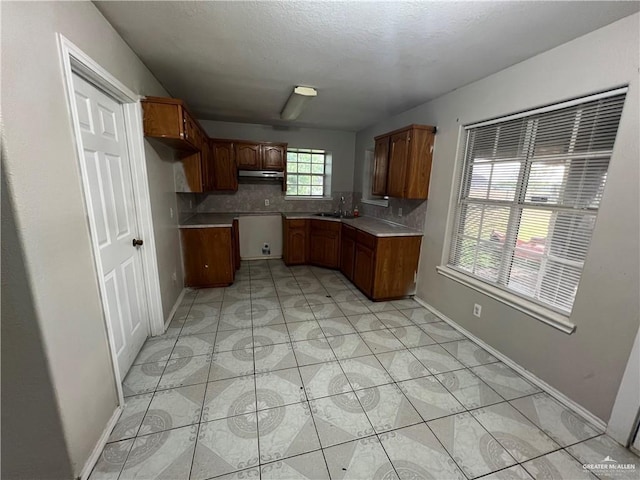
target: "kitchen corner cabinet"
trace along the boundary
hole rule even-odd
[[[143,109],[143,124],[145,136],[156,138],[175,149],[180,150],[192,151],[199,150],[202,142],[206,136],[196,120],[192,117],[183,101],[179,99],[160,97],[147,97],[141,102]]]
[[[372,185],[372,194],[377,195],[387,195],[391,197],[411,199],[427,199],[430,179],[435,131],[435,127],[422,125],[411,125],[407,127],[375,137],[374,163]]]
[[[213,171],[214,189],[222,191],[238,191],[237,165],[236,166],[234,147],[233,143],[229,141],[224,141],[210,140],[211,156],[211,167]]]
[[[300,265],[308,263],[309,229],[309,220],[305,219],[288,219],[283,221],[283,260],[286,265]]]
[[[236,264],[233,227],[217,227],[213,228],[187,228],[181,229],[181,235],[185,276],[185,286],[192,287],[218,287],[232,284],[235,277]]]
[[[340,264],[340,244],[341,228],[342,224],[338,222],[310,219],[309,236],[310,237],[308,252],[309,262],[313,265],[330,268],[339,268]]]

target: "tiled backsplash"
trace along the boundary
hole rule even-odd
[[[177,193],[181,219],[195,213],[252,212],[311,212],[334,211],[339,208],[340,195],[345,197],[345,210],[352,210],[353,206],[352,197],[352,192],[333,192],[333,198],[313,200],[303,199],[286,199],[280,185],[274,184],[240,184],[237,193],[215,193],[203,194]],[[265,206],[265,200],[269,200],[269,206]]]
[[[422,231],[424,227],[427,204],[427,200],[413,200],[390,198],[388,207],[383,207],[375,205],[367,204],[361,202],[362,192],[354,192],[353,197],[354,201],[354,205],[358,205],[359,210],[362,215],[370,216],[397,223]],[[402,207],[402,217],[398,216],[398,209]]]
[[[196,213],[255,212],[310,212],[333,211],[338,209],[340,196],[345,196],[345,209],[350,211],[357,205],[361,215],[371,216],[401,224],[423,231],[427,205],[426,201],[400,199],[389,199],[389,207],[383,207],[361,203],[362,194],[358,192],[334,192],[331,200],[286,199],[279,184],[240,184],[237,193],[211,193],[207,194],[177,193],[180,213],[180,219],[183,220]],[[397,216],[399,207],[404,211],[402,217]],[[269,200],[269,206],[265,206],[265,199]]]

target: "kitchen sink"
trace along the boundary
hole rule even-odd
[[[338,213],[334,212],[318,212],[320,213],[315,213],[314,216],[323,217],[334,218],[338,218],[351,219],[356,218],[352,215],[342,215]]]

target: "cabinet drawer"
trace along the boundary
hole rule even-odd
[[[358,230],[356,236],[357,243],[361,244],[371,249],[375,249],[377,240],[375,236],[366,233]]]
[[[289,219],[287,220],[286,220],[288,227],[291,229],[306,228],[307,220],[305,219]]]
[[[334,233],[338,234],[341,230],[342,224],[339,222],[327,220],[320,220],[312,219],[311,222],[311,228],[312,232],[314,231],[318,231],[330,233]]]

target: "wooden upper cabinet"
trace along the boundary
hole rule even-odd
[[[235,157],[239,169],[250,170],[257,170],[261,169],[261,145],[257,143],[243,143],[239,142],[235,144]]]
[[[224,141],[211,141],[212,166],[214,182],[214,190],[237,191],[238,187],[237,168],[235,158],[234,146],[232,142]]]
[[[372,195],[383,196],[387,195],[387,182],[389,159],[389,136],[384,136],[376,139],[375,143],[373,176],[372,181]]]
[[[388,161],[386,179],[386,196],[411,199],[427,199],[430,178],[435,130],[433,126],[417,125],[412,125],[402,129],[377,137],[376,142],[374,177],[372,192],[377,195],[382,195],[384,159],[384,143],[388,138]],[[376,178],[376,170],[378,170],[378,174]]]
[[[287,145],[281,144],[262,144],[262,168],[266,170],[271,170],[282,171],[285,169]]]
[[[157,138],[175,149],[191,151],[200,150],[202,139],[206,136],[197,121],[192,117],[183,101],[179,99],[159,97],[147,97],[142,101],[143,113],[143,123],[145,136]]]

